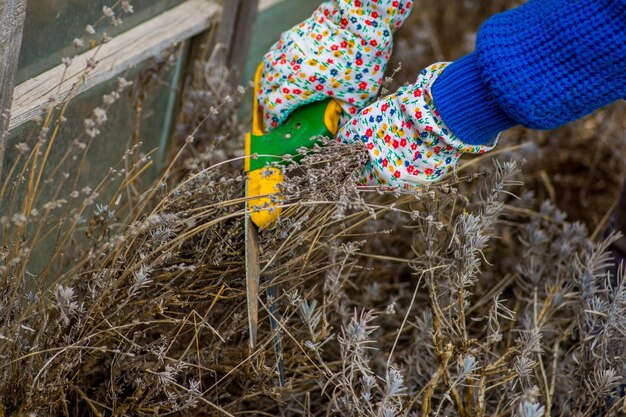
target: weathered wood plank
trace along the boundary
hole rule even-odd
[[[65,99],[72,90],[74,85],[79,82],[74,94],[79,94],[84,91],[113,78],[130,68],[153,56],[157,55],[172,45],[180,42],[206,30],[210,27],[214,16],[221,10],[216,0],[189,0],[164,13],[115,37],[109,42],[101,46],[96,55],[97,64],[81,82],[86,62],[94,56],[95,50],[89,51],[76,57],[67,69],[63,64],[56,67],[15,87],[9,130],[13,129],[37,116],[47,104],[50,97],[53,93],[58,101]]]
[[[185,76],[186,81],[181,96],[181,101],[192,100],[190,92],[205,89],[206,85],[205,71],[209,70],[211,74],[211,79],[221,79],[234,86],[240,82],[248,53],[253,23],[257,12],[258,0],[221,0],[222,10],[216,18],[216,23],[211,29],[191,40],[191,44]],[[199,108],[192,114],[187,111],[181,111],[180,104],[177,108],[177,125],[193,126],[206,116]],[[186,137],[189,132],[173,130],[167,153],[169,162],[176,155]]]
[[[259,11],[262,11],[277,4],[287,0],[260,0],[258,7],[259,7]]]
[[[236,29],[237,14],[240,6],[244,0],[221,0],[223,7],[219,20],[219,24],[217,30],[214,41],[213,51],[211,52],[213,61],[217,65],[223,65],[227,67],[230,55],[232,43],[231,42]]]
[[[239,5],[235,28],[236,28],[231,39],[231,51],[228,63],[233,73],[233,77],[232,82],[236,84],[240,82],[243,75],[251,44],[251,37],[255,20],[257,15],[258,0],[245,0]]]
[[[222,0],[223,7],[214,41],[212,56],[213,61],[217,66],[222,65],[229,70],[230,76],[230,80],[233,84],[237,84],[241,79],[247,58],[251,41],[252,28],[257,14],[258,0]]]
[[[207,64],[209,60],[214,64],[212,70],[225,70],[228,53],[228,45],[224,43],[231,36],[234,29],[235,10],[238,6],[240,0],[219,0],[221,5],[221,11],[214,16],[214,23],[209,30],[203,32],[190,39],[186,60],[186,67],[183,73],[184,84],[178,97],[175,113],[177,117],[177,124],[182,123],[191,125],[195,122],[189,120],[183,121],[188,115],[181,111],[181,105],[189,96],[190,92],[201,89],[205,82],[205,70],[197,65]],[[168,144],[168,160],[178,152],[181,140],[185,140],[187,133],[176,135],[175,127],[171,132],[174,140]]]
[[[15,73],[16,73],[21,45],[26,7],[26,0],[0,0],[0,179],[2,176],[2,165],[6,143],[6,136],[11,115],[10,111],[13,97]]]

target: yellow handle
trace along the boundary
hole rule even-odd
[[[253,107],[252,133],[245,136],[245,155],[244,168],[248,175],[247,185],[248,208],[251,213],[251,219],[260,228],[265,226],[272,222],[280,215],[282,210],[277,207],[277,203],[270,200],[269,196],[278,193],[277,186],[285,180],[279,168],[266,168],[251,170],[252,137],[264,136],[263,121],[263,110],[258,101],[258,95],[263,68],[263,63],[257,69],[255,76],[255,83]],[[342,108],[335,99],[329,101],[324,113],[324,124],[329,133],[333,135],[337,134]],[[275,196],[275,201],[280,197]]]
[[[261,228],[273,222],[281,213],[282,209],[277,207],[277,203],[271,201],[270,195],[277,193],[277,187],[285,180],[279,168],[267,168],[255,170],[248,173],[248,183],[247,187],[248,207],[251,212],[250,217],[254,224]]]
[[[276,219],[282,211],[269,197],[277,192],[277,186],[285,180],[279,168],[266,168],[250,171],[251,143],[251,135],[247,134],[245,138],[245,154],[247,157],[244,162],[248,178],[246,194],[248,198],[247,204],[252,222],[261,228],[267,225]],[[262,109],[258,102],[258,91],[264,64],[260,64],[257,69],[255,76],[255,81],[253,105],[253,112],[252,133],[256,136],[263,135],[263,116]]]

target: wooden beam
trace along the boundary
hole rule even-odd
[[[62,64],[31,79],[15,87],[14,99],[11,111],[9,129],[15,128],[37,116],[47,104],[51,95],[55,96],[57,101],[64,100],[72,90],[73,86],[80,82],[73,94],[78,94],[107,81],[149,58],[158,55],[169,47],[206,30],[210,27],[215,15],[221,11],[216,0],[189,0],[115,37],[109,42],[99,47],[99,51],[92,50],[75,57],[71,65],[67,68]],[[86,62],[95,56],[97,64],[81,83]]]
[[[233,74],[231,81],[235,84],[239,84],[242,78],[249,53],[254,23],[257,15],[258,0],[245,0],[240,5],[238,9],[235,25],[235,30],[231,38],[231,49],[228,64]]]
[[[20,52],[23,30],[26,6],[26,0],[0,0],[0,179],[2,176],[2,165],[6,143],[6,137],[11,116],[11,108],[14,90],[14,81]]]
[[[249,51],[252,29],[257,12],[258,4],[258,0],[222,0],[223,6],[223,10],[220,18],[218,30],[216,34],[214,47],[216,50],[212,57],[217,64],[221,64],[229,70],[230,74],[230,81],[234,84],[239,83],[244,71],[244,67]]]
[[[236,29],[237,16],[239,7],[244,0],[221,0],[223,6],[213,45],[210,45],[213,62],[218,65],[228,66],[229,57],[230,57],[233,35]]]
[[[262,11],[279,3],[286,0],[260,0],[259,5],[259,11]]]
[[[252,27],[257,14],[258,0],[220,0],[222,5],[222,11],[216,18],[215,25],[208,31],[192,39],[185,76],[186,81],[181,96],[181,104],[187,100],[191,100],[190,92],[206,88],[206,84],[204,64],[211,63],[211,78],[218,78],[223,77],[231,86],[239,84],[243,75],[248,54],[252,31]],[[194,126],[198,121],[206,116],[201,108],[190,113],[186,111],[180,111],[180,104],[177,108],[177,125]],[[169,162],[176,155],[186,137],[189,132],[178,132],[172,129],[172,138],[169,144],[167,153]]]

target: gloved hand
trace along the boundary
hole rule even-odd
[[[432,65],[420,73],[415,84],[402,87],[395,93],[380,100],[363,110],[339,131],[337,140],[346,143],[363,142],[368,150],[370,157],[361,181],[365,185],[385,185],[390,187],[413,188],[420,184],[441,180],[450,167],[454,166],[463,153],[480,154],[493,148],[497,140],[488,145],[468,145],[462,142],[445,126],[434,105],[431,93],[431,87],[448,63],[438,63]]]
[[[258,96],[259,102],[264,111],[264,123],[267,131],[281,124],[293,110],[305,104],[333,97],[340,101],[345,115],[354,115],[378,94],[393,44],[393,32],[400,27],[408,15],[414,3],[410,0],[333,0],[322,4],[309,19],[281,35],[280,39],[264,57],[263,70]]]

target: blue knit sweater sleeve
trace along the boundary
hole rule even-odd
[[[520,7],[491,17],[479,30],[475,51],[447,67],[432,87],[435,104],[444,122],[460,139],[469,144],[484,144],[493,139],[499,132],[519,124],[536,129],[552,129],[584,116],[608,104],[626,96],[626,0],[531,0]]]

